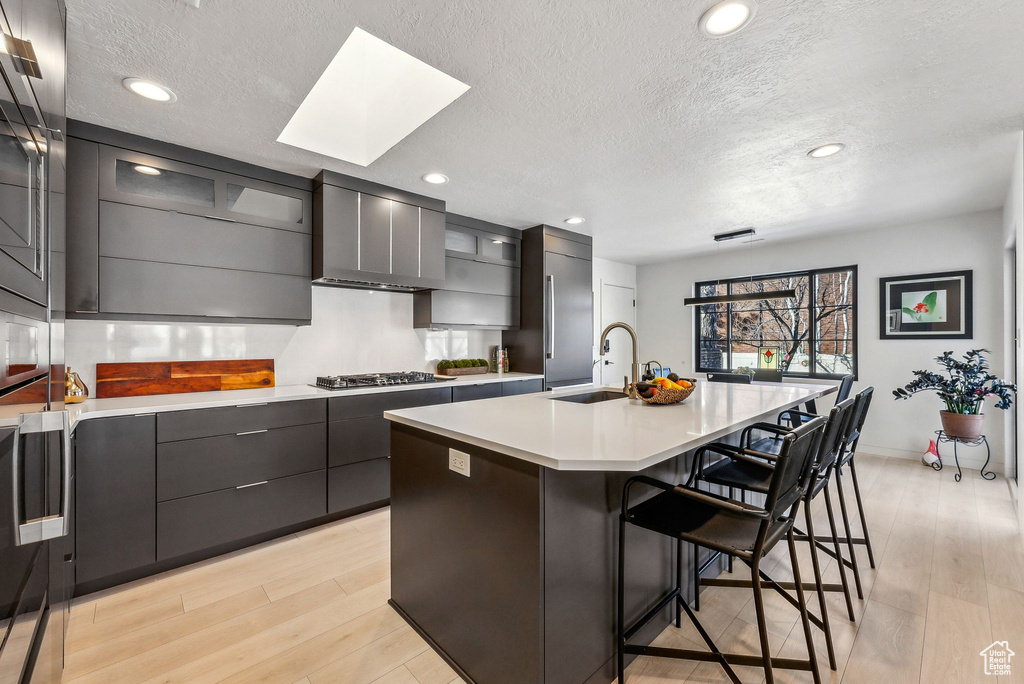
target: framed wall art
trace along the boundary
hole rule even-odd
[[[880,339],[969,339],[973,337],[973,271],[960,271],[881,278],[879,287],[880,303]]]

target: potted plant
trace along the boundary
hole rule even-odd
[[[935,391],[945,404],[946,409],[940,412],[942,427],[947,436],[965,439],[976,439],[982,435],[983,414],[982,409],[987,396],[997,396],[999,400],[994,407],[1004,410],[1010,408],[1016,387],[999,379],[989,371],[987,360],[984,355],[990,352],[985,349],[974,349],[965,353],[962,361],[953,357],[953,352],[947,351],[935,359],[945,369],[945,374],[921,370],[912,371],[916,378],[906,385],[893,391],[895,399],[906,399],[920,391]]]
[[[456,376],[476,374],[486,374],[489,370],[489,363],[483,359],[463,359],[459,360],[441,360],[437,365],[436,370],[436,374],[442,376]]]

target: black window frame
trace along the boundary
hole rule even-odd
[[[851,299],[853,356],[851,373],[856,381],[858,374],[860,352],[859,341],[858,289],[859,277],[857,265],[841,266],[761,274],[756,275],[694,282],[694,293],[699,296],[702,288],[726,285],[728,294],[732,294],[732,285],[738,283],[748,283],[753,280],[769,280],[796,277],[808,277],[808,306],[812,316],[817,302],[816,275],[847,271],[852,273]],[[693,321],[693,334],[695,359],[694,366],[697,373],[729,372],[732,368],[732,346],[734,341],[732,334],[732,303],[726,305],[727,326],[726,349],[727,368],[706,368],[701,365],[701,306],[694,306]],[[817,367],[815,326],[810,324],[807,339],[809,363],[807,373],[785,371],[782,377],[787,378],[818,380],[835,380],[843,378],[847,374],[830,374],[812,372]]]

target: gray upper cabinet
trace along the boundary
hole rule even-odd
[[[498,329],[513,329],[519,326],[520,312],[520,257],[521,241],[514,229],[465,217],[450,214],[443,230],[445,247],[445,284],[443,289],[416,294],[414,301],[414,326],[420,328],[465,328],[474,327]]]
[[[443,287],[445,279],[445,259],[444,202],[323,170],[315,181],[314,212],[313,278],[316,283],[353,287],[385,287],[411,291],[426,290]]]
[[[104,145],[100,147],[99,166],[99,193],[101,199],[122,203],[228,220],[311,234],[312,202],[309,192],[200,166],[111,146]]]
[[[69,316],[145,320],[207,320],[211,318],[300,325],[311,321],[311,279],[313,268],[312,197],[308,181],[200,153],[73,122],[68,148],[69,186],[67,292]],[[127,145],[140,145],[141,151],[127,149]]]

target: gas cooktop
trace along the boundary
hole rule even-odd
[[[437,381],[434,375],[429,373],[416,371],[403,371],[401,372],[392,372],[350,375],[323,376],[317,377],[316,382],[313,386],[329,390],[340,390],[369,387],[433,383]]]

